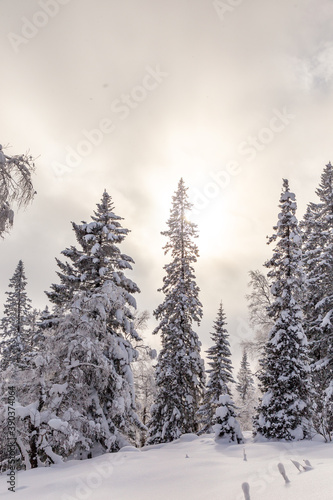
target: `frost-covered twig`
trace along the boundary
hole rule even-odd
[[[0,143],[0,236],[13,224],[14,213],[11,206],[13,202],[19,207],[25,207],[31,202],[36,192],[32,183],[31,177],[35,169],[34,158],[28,153],[20,155],[10,156],[4,154]]]

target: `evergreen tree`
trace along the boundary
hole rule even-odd
[[[333,168],[330,162],[325,168],[321,176],[321,182],[316,192],[320,202],[309,204],[301,226],[303,230],[303,252],[304,268],[306,276],[306,294],[304,303],[305,327],[310,344],[310,350],[312,361],[313,378],[315,389],[315,403],[314,424],[316,431],[323,435],[327,441],[333,438],[333,400],[332,396],[333,376],[333,330],[331,320],[333,309]]]
[[[244,348],[240,369],[237,375],[237,383],[236,388],[238,393],[237,404],[239,411],[238,415],[241,425],[244,430],[250,430],[252,427],[252,418],[254,413],[255,405],[255,387],[254,380],[247,357],[247,353]]]
[[[40,463],[44,465],[61,461],[61,457],[55,454],[48,438],[54,434],[54,429],[48,422],[58,425],[58,430],[62,429],[62,424],[56,416],[53,410],[45,408],[47,392],[47,384],[50,380],[50,376],[55,370],[50,364],[50,350],[45,341],[45,336],[40,330],[37,311],[33,310],[29,324],[30,331],[29,340],[25,346],[24,355],[21,363],[10,363],[5,370],[0,373],[0,434],[7,435],[8,413],[5,408],[8,400],[9,391],[15,393],[15,403],[11,404],[15,407],[15,434],[17,451],[16,456],[16,466],[18,470],[23,468],[28,469],[37,467]],[[67,431],[63,435],[64,452],[70,443],[68,429],[63,429]],[[4,465],[8,459],[8,449],[3,452]]]
[[[216,410],[215,415],[215,422],[214,427],[215,435],[215,439],[218,440],[222,438],[228,440],[228,442],[235,442],[239,444],[243,442],[243,438],[240,427],[239,423],[236,418],[236,412],[235,405],[229,394],[225,394],[220,396],[219,401],[219,405]]]
[[[22,367],[24,354],[26,353],[30,345],[32,333],[31,328],[32,313],[31,312],[31,301],[27,295],[26,288],[27,282],[24,270],[24,266],[22,260],[20,260],[12,277],[9,283],[10,291],[6,292],[7,298],[4,309],[4,314],[1,323],[1,334],[2,340],[0,344],[1,352],[1,357],[0,368],[4,372],[11,363],[17,368]]]
[[[110,280],[122,288],[129,294],[139,292],[137,285],[126,277],[123,272],[126,268],[132,270],[133,259],[121,252],[118,246],[128,234],[129,230],[122,227],[120,221],[124,219],[113,212],[114,206],[111,198],[105,190],[90,223],[82,222],[81,224],[71,223],[80,249],[72,245],[61,252],[69,260],[64,263],[56,259],[58,266],[61,271],[57,272],[61,283],[51,285],[52,292],[46,292],[47,296],[54,305],[63,307],[70,303],[75,291],[81,290],[88,291],[101,286],[105,281]],[[133,321],[132,314],[128,320]]]
[[[8,435],[8,415],[7,409],[9,387],[15,391],[16,463],[16,469],[37,467],[37,456],[34,452],[40,434],[39,415],[38,409],[44,405],[44,395],[41,391],[43,384],[38,374],[38,370],[34,363],[38,348],[45,348],[41,344],[38,324],[39,312],[31,307],[31,302],[26,293],[26,286],[27,282],[22,261],[20,260],[9,285],[14,291],[7,292],[8,296],[5,306],[5,312],[1,323],[4,339],[1,344],[2,352],[0,379],[0,435]],[[8,449],[4,449],[2,455],[3,466],[8,465]],[[42,435],[44,451],[46,446],[46,438]],[[41,422],[46,425],[47,420],[44,414]]]
[[[167,223],[169,229],[161,234],[170,238],[164,248],[165,253],[171,251],[172,261],[164,267],[166,275],[163,279],[163,286],[160,290],[164,293],[165,299],[154,312],[156,319],[160,320],[158,327],[154,330],[154,334],[161,332],[162,347],[158,359],[156,371],[157,397],[152,408],[152,416],[149,426],[149,443],[168,442],[178,438],[181,434],[199,431],[198,410],[201,402],[205,379],[204,364],[200,354],[200,343],[197,333],[192,330],[192,322],[199,324],[202,316],[202,306],[198,298],[199,288],[195,281],[193,265],[197,260],[198,254],[198,249],[193,240],[197,235],[196,225],[186,218],[186,214],[191,208],[183,179],[181,179],[174,197],[170,217]]]
[[[274,227],[275,233],[267,243],[276,242],[272,258],[264,264],[269,270],[268,277],[272,279],[273,284],[271,290],[274,300],[269,310],[269,316],[275,321],[264,350],[264,357],[261,361],[261,371],[259,375],[260,385],[263,395],[255,421],[255,432],[269,438],[290,440],[308,438],[309,419],[310,415],[309,397],[310,391],[307,340],[302,327],[302,314],[299,302],[301,295],[302,278],[301,265],[301,238],[297,220],[295,215],[296,211],[295,194],[290,192],[288,181],[284,179],[282,193],[280,199],[280,212],[277,225]]]
[[[16,469],[29,469],[62,462],[62,456],[66,456],[73,445],[73,432],[68,421],[62,421],[55,413],[56,405],[47,407],[46,403],[49,397],[48,390],[50,386],[49,374],[54,365],[47,348],[45,354],[34,352],[28,353],[29,359],[29,370],[14,370],[13,365],[7,368],[0,378],[0,393],[1,397],[0,414],[0,435],[8,435],[8,413],[5,408],[8,403],[8,395],[12,393],[14,386],[15,398],[15,425],[16,455]],[[59,399],[64,388],[56,385],[53,389]],[[3,454],[3,464],[8,463],[8,449],[6,448]],[[55,453],[56,447],[60,454]],[[53,401],[57,401],[53,394]]]
[[[203,404],[200,410],[202,428],[201,433],[208,432],[212,432],[213,425],[215,424],[215,412],[219,405],[220,396],[225,395],[231,396],[230,384],[235,383],[232,374],[232,367],[230,347],[228,338],[229,336],[226,327],[226,317],[221,303],[219,307],[217,317],[214,323],[214,332],[210,335],[214,345],[207,350],[208,365],[211,367],[206,371],[208,374],[208,380],[203,400]]]
[[[49,392],[48,408],[55,408],[57,417],[69,423],[73,431],[73,445],[70,451],[71,456],[78,458],[81,452],[95,456],[102,453],[118,451],[122,446],[135,442],[135,427],[145,430],[136,413],[133,376],[131,366],[137,354],[129,339],[125,338],[123,322],[127,305],[122,289],[110,281],[106,281],[100,288],[91,291],[77,292],[69,311],[50,332],[54,375],[52,379],[53,385]],[[126,331],[128,337],[133,339],[134,331]],[[60,396],[57,387],[64,388]]]
[[[57,417],[70,423],[75,435],[71,452],[75,457],[84,450],[88,453],[98,454],[108,451],[116,451],[130,441],[134,442],[135,426],[144,429],[135,412],[135,399],[133,377],[131,365],[137,354],[130,341],[140,339],[133,324],[136,302],[132,294],[139,291],[137,285],[124,275],[123,269],[132,269],[133,259],[121,253],[118,246],[129,232],[121,227],[120,218],[114,214],[110,196],[105,191],[90,223],[72,224],[81,250],[73,246],[63,252],[71,262],[59,265],[64,273],[59,273],[61,285],[52,285],[52,291],[48,295],[55,306],[56,320],[45,313],[44,329],[52,339],[52,351],[55,359],[52,379],[54,387],[66,387],[60,396],[51,387],[48,407],[56,408]]]

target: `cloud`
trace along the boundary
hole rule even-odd
[[[162,298],[155,290],[161,285],[164,240],[159,233],[165,229],[173,193],[181,176],[191,189],[203,189],[211,179],[210,173],[225,169],[228,162],[243,160],[241,169],[196,218],[201,235],[202,255],[195,268],[201,282],[205,317],[200,333],[205,344],[209,344],[209,325],[214,321],[219,301],[224,300],[232,328],[236,328],[237,318],[246,316],[246,303],[238,298],[244,295],[248,270],[259,266],[267,258],[266,236],[275,224],[282,177],[290,177],[292,187],[297,187],[301,216],[318,183],[322,168],[332,157],[331,135],[332,125],[328,110],[332,105],[333,41],[331,29],[333,4],[330,0],[281,2],[268,2],[264,0],[244,0],[221,20],[212,2],[196,0],[144,1],[71,0],[15,54],[7,36],[9,32],[21,33],[23,16],[31,21],[41,2],[3,0],[0,27],[3,37],[0,51],[3,77],[0,101],[2,113],[0,142],[12,144],[11,152],[29,151],[38,158],[36,181],[38,196],[30,208],[17,214],[13,233],[2,242],[1,297],[20,257],[25,261],[32,295],[38,307],[45,305],[43,292],[56,279],[54,257],[74,241],[70,223],[89,218],[105,187],[114,199],[117,213],[125,218],[124,225],[132,231],[125,244],[137,264],[134,272],[142,292],[140,299],[141,307],[153,309]],[[274,109],[284,109],[296,116],[294,120],[249,162],[239,156],[239,144],[269,125]],[[80,143],[88,138],[84,131],[96,130],[107,117],[115,127],[61,179],[56,176],[51,164],[65,161],[68,148],[77,151]],[[121,114],[114,111],[114,104],[143,83],[148,68],[158,67],[168,76],[121,120]]]

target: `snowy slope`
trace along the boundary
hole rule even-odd
[[[72,461],[62,465],[57,465],[47,468],[18,473],[15,500],[90,500],[150,500],[243,500],[244,496],[241,486],[244,481],[250,483],[250,500],[333,500],[333,443],[327,444],[317,441],[292,443],[269,442],[253,443],[249,437],[244,445],[217,444],[211,435],[197,436],[189,434],[172,443],[147,447],[140,451],[130,447],[123,448],[119,453],[107,455],[84,461]],[[304,464],[303,459],[309,460],[314,469],[304,472],[299,472],[290,460],[292,459]],[[11,492],[7,492],[6,476],[0,476],[0,497],[5,500],[13,497]],[[277,466],[279,462],[283,463],[290,483],[286,486]],[[244,448],[247,460],[244,460]]]

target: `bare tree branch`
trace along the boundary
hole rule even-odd
[[[248,302],[250,324],[255,333],[255,339],[252,341],[243,341],[242,345],[252,357],[259,357],[266,342],[268,337],[268,334],[273,325],[271,318],[268,315],[267,309],[272,303],[272,295],[270,291],[271,285],[267,277],[258,270],[249,272],[250,278],[248,285],[251,289],[250,293],[245,296]]]

